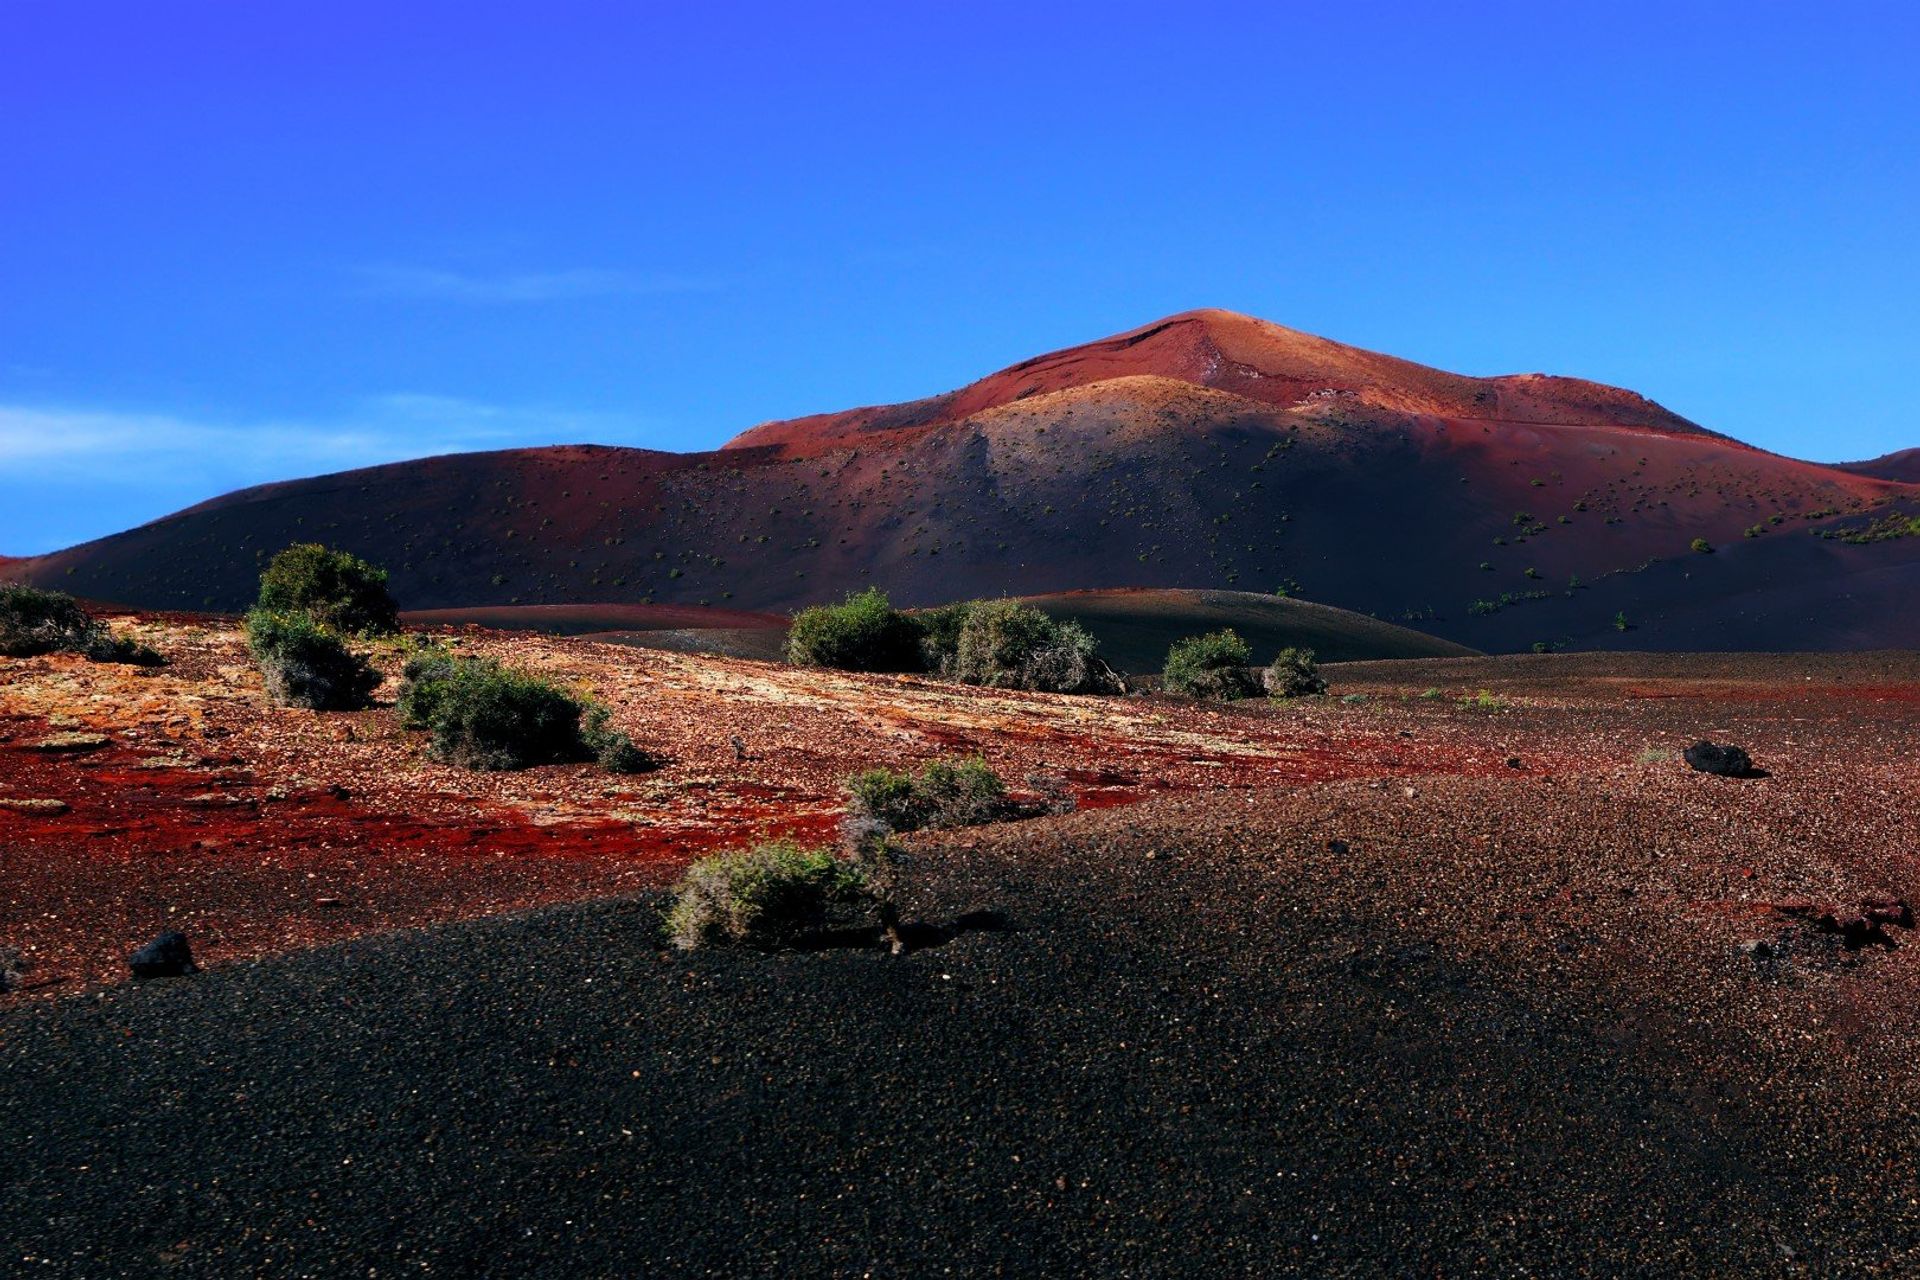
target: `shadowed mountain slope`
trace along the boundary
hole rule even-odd
[[[1636,394],[1570,378],[1464,378],[1224,312],[1199,311],[1024,363],[932,400],[761,425],[712,454],[576,446],[457,455],[247,489],[131,531],[15,566],[18,573],[89,596],[155,607],[241,608],[251,596],[260,563],[290,541],[324,539],[391,566],[396,594],[410,610],[517,605],[646,604],[780,612],[874,583],[905,604],[1098,588],[1184,588],[1290,592],[1493,651],[1545,644],[1772,649],[1905,643],[1920,607],[1920,538],[1852,544],[1806,533],[1863,527],[1889,504],[1920,502],[1920,489],[1891,479],[1782,458],[1703,430]]]

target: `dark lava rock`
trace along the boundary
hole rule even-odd
[[[20,953],[16,948],[0,946],[0,994],[6,993],[18,986],[21,973],[28,967]]]
[[[1754,772],[1753,763],[1747,752],[1737,746],[1716,744],[1709,740],[1701,740],[1685,750],[1684,759],[1692,769],[1718,776],[1733,777],[1746,777]]]
[[[198,967],[194,962],[186,935],[177,931],[167,931],[131,955],[128,962],[135,978],[144,979],[181,976],[198,972]]]

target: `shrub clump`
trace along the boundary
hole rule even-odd
[[[893,608],[887,596],[875,587],[848,595],[842,604],[807,607],[794,617],[787,638],[787,659],[792,664],[854,671],[901,672],[921,670],[920,629],[908,615]]]
[[[849,779],[852,815],[883,824],[888,830],[903,833],[922,829],[978,825],[1003,820],[1016,812],[1003,781],[983,759],[975,758],[952,764],[940,760],[927,764],[919,775],[882,768],[866,771]]]
[[[1324,695],[1328,689],[1327,682],[1320,672],[1315,653],[1311,648],[1282,648],[1264,673],[1263,682],[1269,697],[1290,698]]]
[[[836,857],[831,850],[778,841],[743,852],[714,855],[691,864],[676,887],[666,923],[673,944],[683,949],[731,944],[771,950],[793,946],[810,936],[830,929],[860,927],[871,922],[880,904],[866,873],[857,863]]]
[[[77,653],[94,662],[154,666],[163,665],[164,659],[150,647],[114,633],[67,594],[19,584],[0,584],[0,656],[25,657],[57,652]]]
[[[387,588],[388,572],[355,556],[314,543],[293,545],[275,555],[262,575],[256,609],[275,613],[304,615],[316,623],[341,634],[387,635],[398,631],[397,607]]]
[[[1164,673],[1164,683],[1167,690],[1193,697],[1229,700],[1258,696],[1262,691],[1261,681],[1250,671],[1251,648],[1232,628],[1218,631],[1179,640],[1169,650]]]
[[[592,759],[611,772],[632,773],[650,767],[653,761],[622,732],[610,729],[608,708],[578,697],[548,679],[507,667],[493,659],[458,656],[439,646],[429,646],[412,656],[404,667],[398,705],[403,726],[430,732],[429,755],[442,762],[480,771],[500,771]]]
[[[1004,599],[953,604],[921,616],[923,655],[929,670],[964,683],[1047,692],[1103,694],[1125,692],[1125,681],[1097,655],[1097,640],[1078,623],[1060,620],[1017,601]]]
[[[340,636],[304,615],[255,610],[246,617],[247,647],[260,668],[270,699],[277,704],[324,711],[361,709],[383,677],[363,657],[350,651]]]

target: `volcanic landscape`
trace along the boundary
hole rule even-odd
[[[1754,451],[1629,393],[1564,377],[1459,378],[1224,312],[1195,312],[1019,365],[932,400],[764,425],[703,456],[580,447],[440,458],[241,492],[118,536],[0,569],[73,595],[164,666],[46,652],[0,662],[0,1267],[40,1275],[1907,1275],[1920,1265],[1915,903],[1920,900],[1920,655],[1907,648],[1920,578],[1911,459],[1826,467]],[[779,950],[675,947],[663,914],[690,862],[778,838],[829,846],[847,837],[852,774],[980,758],[1012,787],[1016,817],[899,836],[900,946],[854,931]],[[1126,694],[1053,693],[784,662],[791,612],[875,584],[912,607],[1004,593],[1082,625],[1133,680]],[[389,567],[406,634],[363,645],[383,680],[362,710],[275,706],[239,619],[276,551],[318,538]],[[569,763],[485,773],[434,760],[394,699],[419,645],[540,675],[599,704],[649,759],[634,773]],[[1230,625],[1266,660],[1289,644],[1318,649],[1325,694],[1218,701],[1172,692],[1156,677],[1172,640]],[[190,938],[199,973],[134,982],[128,953],[168,929]],[[1701,740],[1744,747],[1751,769],[1697,770]]]

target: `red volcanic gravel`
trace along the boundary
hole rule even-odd
[[[1156,698],[1088,699],[964,688],[913,677],[858,676],[524,634],[458,633],[452,643],[550,673],[611,705],[617,725],[666,762],[654,773],[616,778],[583,764],[479,775],[426,760],[422,735],[401,729],[391,706],[345,715],[268,707],[237,632],[217,619],[173,615],[118,623],[166,652],[173,664],[156,671],[88,663],[67,655],[0,661],[0,945],[17,947],[30,966],[14,1000],[124,977],[124,954],[167,927],[188,932],[203,963],[216,964],[375,931],[658,886],[699,853],[773,836],[829,839],[842,814],[842,780],[862,767],[911,765],[940,754],[982,754],[1018,788],[1035,773],[1063,779],[1084,808],[1115,807],[1156,793],[1402,774],[1499,772],[1505,753],[1449,726],[1434,726],[1418,745],[1366,717],[1326,707],[1206,706]],[[97,750],[47,753],[34,745],[61,731],[105,735]],[[6,801],[60,801],[64,813],[18,811]],[[397,650],[378,659],[397,680]]]

